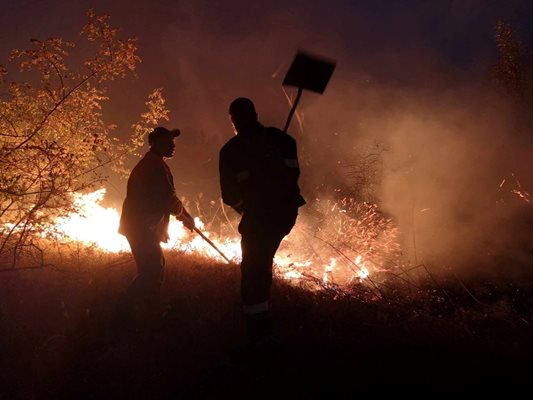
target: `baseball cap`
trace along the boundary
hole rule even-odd
[[[149,145],[151,145],[155,142],[161,138],[171,136],[169,137],[174,138],[180,135],[181,133],[179,129],[174,129],[170,130],[166,128],[159,126],[154,129],[148,136],[148,141]]]

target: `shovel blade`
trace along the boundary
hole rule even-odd
[[[336,65],[335,61],[330,60],[307,53],[299,50],[294,59],[286,75],[282,84],[285,86],[293,86],[318,93],[323,94],[328,83],[332,75]]]

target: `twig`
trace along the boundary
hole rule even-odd
[[[321,263],[325,264],[324,260],[321,255],[317,252],[313,246],[310,241],[307,241],[307,245],[311,248],[312,251],[315,255],[320,261]],[[308,233],[303,229],[304,228],[299,227],[298,226],[298,230],[302,233],[308,237],[313,237]]]
[[[130,253],[129,255],[122,259],[111,263],[109,263],[104,267],[107,269],[109,269],[121,266],[130,263],[132,260],[133,262],[133,257]]]
[[[233,225],[229,219],[225,210],[224,204],[222,199],[219,201],[221,202],[221,206],[224,217],[225,215],[226,220],[233,231],[235,235],[238,235],[238,233],[233,226]]]
[[[347,297],[348,293],[342,289],[337,285],[333,283],[326,283],[321,279],[315,276],[304,273],[302,273],[302,275],[306,280],[311,281],[322,289],[326,291],[338,295],[336,294],[341,294]]]
[[[42,269],[46,266],[44,265],[38,265],[40,266],[23,267],[0,268],[0,273],[5,272],[16,272],[25,270]]]
[[[28,142],[40,131],[47,121],[50,116],[59,108],[72,93],[80,87],[91,78],[97,74],[94,70],[93,72],[68,91],[61,100],[54,105],[54,106],[37,125],[32,131],[28,137],[20,143],[8,151],[6,154],[2,156],[7,157],[20,148]]]
[[[414,259],[416,265],[418,263],[417,254],[416,232],[415,223],[415,215],[414,210],[415,206],[413,201],[411,206],[411,215],[412,235],[412,241],[413,245]]]
[[[405,269],[402,268],[402,272],[397,275],[399,275],[406,274],[411,271],[419,268],[423,268],[424,266],[424,264],[419,264],[412,267]]]
[[[404,278],[398,274],[394,273],[395,272],[389,271],[387,270],[386,272],[403,281],[419,290],[421,289],[419,286],[413,283],[409,280],[405,278]]]
[[[452,275],[459,283],[472,299],[480,305],[485,306],[489,305],[485,303],[484,303],[477,299],[460,279],[453,273],[452,274]]]
[[[420,289],[419,287],[407,279],[400,276],[400,275],[388,270],[386,270],[388,273],[401,280],[402,280],[418,289]],[[376,266],[378,266],[382,268],[380,269],[385,269],[367,254],[365,254],[364,257],[366,259]],[[344,243],[350,250],[355,251],[348,243]],[[384,285],[384,282],[380,284]],[[401,268],[400,266],[397,267]]]
[[[354,262],[344,253],[333,245],[327,241],[315,235],[312,235],[312,236],[326,244],[332,248],[338,253],[344,257],[349,263],[356,266],[359,270],[360,271],[362,271],[361,267],[360,267]],[[381,297],[384,298],[386,297],[382,292],[374,281],[368,276],[365,278],[369,280],[376,289]],[[351,268],[354,273],[355,271]]]
[[[207,224],[206,222],[206,228],[208,227],[211,228],[216,218],[217,217],[221,207],[219,206],[216,211],[215,213],[211,219]]]
[[[439,289],[440,290],[443,292],[448,299],[450,303],[451,303],[453,307],[457,308],[456,304],[444,288],[438,283],[430,272],[425,264],[422,264],[423,267],[430,278]]]

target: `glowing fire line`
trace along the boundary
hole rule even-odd
[[[79,213],[73,213],[66,217],[57,219],[54,228],[54,235],[65,241],[72,241],[88,246],[93,246],[104,252],[117,253],[130,251],[127,239],[118,233],[119,221],[119,212],[113,208],[105,208],[100,204],[104,197],[106,190],[101,189],[87,194],[75,194],[74,201]],[[276,255],[275,262],[282,276],[287,279],[299,279],[304,277],[304,273],[312,269],[316,272],[321,270],[322,280],[325,283],[333,282],[333,274],[339,269],[337,258],[332,258],[324,265],[320,265],[319,261],[307,259],[299,259],[298,255],[293,255],[280,253]],[[186,230],[182,223],[171,217],[169,228],[170,241],[161,244],[164,249],[172,249],[216,259],[222,259],[218,253],[199,236]],[[196,226],[208,237],[232,260],[238,263],[241,256],[240,239],[236,237],[220,237],[205,231],[203,222],[199,218],[195,218]],[[361,255],[357,255],[354,262],[358,269],[354,274],[358,279],[363,280],[369,276],[369,268]]]

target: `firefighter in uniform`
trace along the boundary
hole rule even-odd
[[[231,103],[229,112],[235,135],[221,148],[219,162],[221,190],[223,201],[242,215],[239,227],[241,238],[242,257],[241,268],[241,295],[248,337],[255,344],[270,336],[270,291],[272,280],[272,269],[273,259],[282,239],[290,232],[295,223],[299,207],[305,204],[297,183],[300,172],[298,163],[296,142],[291,136],[274,127],[264,127],[259,121],[253,102],[246,98],[238,98]]]
[[[174,138],[181,134],[179,130],[169,130],[163,127],[157,127],[148,135],[149,150],[133,169],[129,177],[127,185],[127,196],[124,202],[120,221],[119,232],[127,237],[137,268],[137,274],[129,286],[119,305],[119,312],[129,312],[134,307],[141,304],[149,305],[158,300],[165,262],[160,242],[168,242],[168,229],[170,213],[174,215],[183,222],[186,227],[192,230],[195,222],[176,195],[174,186],[173,177],[168,166],[164,161],[164,157],[173,157],[175,147]]]

